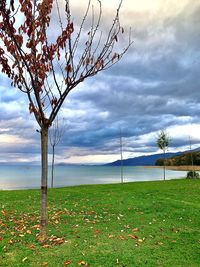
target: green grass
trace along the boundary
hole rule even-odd
[[[49,242],[49,246],[43,247],[36,242],[36,236],[39,230],[32,226],[39,224],[39,206],[40,194],[39,190],[9,191],[0,191],[0,266],[34,266],[64,266],[65,262],[69,260],[70,264],[65,266],[116,267],[148,266],[191,267],[200,266],[200,180],[184,180],[130,183],[126,184],[80,186],[49,190],[49,236],[56,236],[54,241]],[[57,244],[60,239],[62,244]]]

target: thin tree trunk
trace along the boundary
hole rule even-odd
[[[54,168],[55,154],[55,145],[53,145],[52,148],[52,162],[51,177],[51,188],[53,188],[54,180]]]
[[[121,182],[123,185],[123,158],[122,143],[122,136],[121,127],[120,130],[120,147],[121,161]]]
[[[47,202],[47,198],[48,180],[48,129],[47,127],[43,127],[41,130],[41,149],[42,153],[41,162],[42,167],[41,180],[41,215],[40,228],[41,226],[40,233],[38,239],[39,242],[44,243],[48,238],[47,228],[48,224]]]
[[[165,168],[166,170],[165,161],[165,149],[164,151],[164,164],[163,168],[164,174],[164,181],[165,179]]]

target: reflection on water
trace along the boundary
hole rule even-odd
[[[120,183],[121,179],[120,167],[116,166],[56,166],[55,170],[54,183],[55,187],[60,187],[73,185],[92,184]],[[12,189],[35,188],[40,188],[40,166],[0,166],[0,189],[3,190]],[[127,166],[129,167],[124,167],[124,182],[142,181],[159,180],[163,180],[163,170],[159,168],[153,168],[137,167],[133,166],[133,167]],[[187,176],[185,171],[176,171],[166,170],[166,179],[182,178]],[[49,178],[49,186],[50,184],[50,176]],[[50,167],[49,172],[50,174]]]

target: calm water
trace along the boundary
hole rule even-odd
[[[57,187],[69,186],[73,185],[94,184],[119,183],[121,179],[120,167],[102,166],[56,166],[54,180],[54,186]],[[0,166],[0,190],[16,189],[35,188],[40,188],[40,166]],[[124,182],[142,181],[159,180],[163,180],[163,170],[159,168],[129,167],[124,167]],[[174,171],[166,170],[166,179],[182,178],[187,176],[185,171]],[[50,184],[50,177],[49,179],[49,186]],[[50,168],[49,171],[50,174]]]

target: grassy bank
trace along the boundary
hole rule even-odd
[[[200,193],[200,181],[194,180],[172,180],[167,181],[131,183],[127,184],[83,186],[49,190],[49,235],[53,236],[45,247],[40,245],[35,241],[38,232],[39,214],[39,190],[12,191],[0,191],[0,266],[50,266],[54,267],[59,266],[121,267],[144,266],[190,266],[200,266]]]

